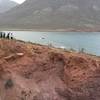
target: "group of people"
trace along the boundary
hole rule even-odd
[[[0,32],[0,38],[11,39],[13,39],[13,33],[9,32],[10,33]]]

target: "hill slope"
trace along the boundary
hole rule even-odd
[[[17,3],[9,0],[0,0],[0,13],[4,13],[5,12],[18,5]]]
[[[16,7],[10,11],[9,11],[5,14],[2,15],[0,19],[1,25],[0,23],[1,28],[4,24],[4,27],[8,26],[9,23],[9,27],[21,28],[36,29],[59,29],[74,28],[78,29],[79,28],[94,28],[99,26],[100,24],[100,1],[98,0],[63,0],[25,0],[27,1],[17,7]]]
[[[48,48],[47,46],[43,46],[34,44],[27,43],[11,40],[2,40],[4,39],[0,40],[0,91],[0,99],[3,100],[95,100],[100,99],[100,92],[99,88],[100,84],[100,58],[98,57],[94,57],[89,55],[72,52],[69,52],[61,50],[62,49]]]

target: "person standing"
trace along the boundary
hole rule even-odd
[[[0,32],[0,38],[2,38],[2,32]]]
[[[6,37],[6,33],[5,32],[1,32],[4,34],[2,34],[2,38],[5,38]]]
[[[10,39],[10,32],[8,33],[6,38],[9,39]]]
[[[13,39],[13,33],[11,33],[11,39]]]

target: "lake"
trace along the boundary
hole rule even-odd
[[[40,32],[24,31],[11,31],[16,39],[20,39],[21,40],[33,42],[33,43],[37,43],[45,45],[51,44],[56,47],[66,48],[66,49],[70,50],[72,48],[78,51],[83,48],[84,48],[85,52],[93,54],[100,56],[100,33],[98,32]],[[5,32],[7,32],[6,30]]]

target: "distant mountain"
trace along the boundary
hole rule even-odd
[[[0,16],[0,27],[8,27],[8,25],[12,28],[20,28],[37,29],[59,29],[76,28],[91,28],[98,27],[100,24],[100,0],[26,0],[24,3],[5,13]]]
[[[9,0],[0,0],[0,13],[3,13],[9,10],[17,5],[17,3]]]

